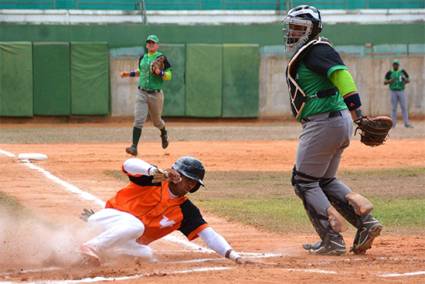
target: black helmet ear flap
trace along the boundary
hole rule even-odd
[[[198,191],[199,187],[200,189],[201,184],[199,183],[197,183],[197,184],[193,189],[188,192],[193,193],[197,191]]]
[[[205,170],[202,164],[198,159],[188,156],[184,156],[180,158],[172,165],[173,169],[177,171],[182,175],[197,182],[197,184],[190,192],[192,193],[197,191],[201,185],[204,186],[203,177],[204,179],[205,174]]]

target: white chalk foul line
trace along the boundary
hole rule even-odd
[[[70,284],[87,283],[91,283],[103,281],[116,281],[133,280],[146,277],[152,277],[157,276],[182,274],[202,272],[217,271],[221,271],[233,269],[233,267],[201,267],[197,268],[183,270],[169,271],[161,271],[149,273],[135,274],[135,275],[116,277],[103,277],[85,278],[77,280],[46,280],[30,282],[24,282],[30,284],[50,283],[51,284]],[[7,284],[15,282],[1,282],[0,280],[0,284]]]
[[[83,191],[76,186],[63,180],[52,174],[48,171],[44,169],[39,166],[34,164],[27,160],[23,164],[27,166],[29,168],[37,171],[41,173],[49,179],[57,184],[63,186],[66,190],[79,196],[81,199],[94,202],[97,205],[102,208],[104,208],[105,204],[105,202],[93,195],[87,192]]]
[[[197,259],[186,260],[176,261],[172,261],[162,262],[165,263],[173,263],[177,264],[188,263],[194,263],[211,262],[228,261],[227,259],[223,258],[201,258]],[[261,254],[245,253],[244,254],[243,252],[239,254],[243,256],[249,256],[246,258],[255,259],[277,257],[282,256],[282,254],[267,253]]]
[[[412,276],[425,275],[425,271],[415,271],[415,272],[397,273],[386,273],[378,275],[378,276],[383,277],[405,277]]]
[[[295,269],[289,268],[284,270],[295,272],[311,273],[328,274],[339,274],[335,271],[326,270],[318,269]]]
[[[0,154],[8,157],[15,157],[15,153],[14,155],[13,153],[3,150],[0,149]]]

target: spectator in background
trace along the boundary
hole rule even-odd
[[[407,98],[404,92],[405,84],[409,83],[409,75],[404,69],[400,69],[400,63],[398,60],[394,60],[392,64],[393,68],[386,73],[385,78],[384,84],[389,86],[391,98],[392,109],[392,113],[393,127],[397,126],[396,125],[397,119],[397,105],[399,102],[401,110],[404,123],[406,128],[414,128],[409,122],[408,115],[408,109]]]

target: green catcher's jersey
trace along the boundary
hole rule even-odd
[[[295,79],[307,97],[306,103],[298,119],[299,121],[303,118],[322,113],[342,110],[347,109],[347,107],[337,88],[332,84],[329,78],[334,71],[348,69],[344,64],[341,58],[334,48],[327,44],[318,44],[312,46],[301,59],[296,72]]]

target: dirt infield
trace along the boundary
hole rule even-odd
[[[125,183],[104,173],[121,167],[121,163],[128,157],[123,151],[126,142],[89,143],[13,144],[7,143],[0,144],[0,149],[7,152],[0,154],[0,190],[14,197],[32,212],[36,219],[24,221],[4,213],[0,225],[9,234],[0,250],[0,281],[22,281],[75,280],[99,276],[116,278],[121,283],[180,283],[322,283],[326,281],[334,283],[421,282],[425,281],[425,238],[421,235],[400,235],[383,233],[376,241],[374,248],[363,256],[350,254],[340,257],[321,257],[308,255],[301,247],[302,243],[316,240],[315,235],[290,232],[279,234],[264,232],[248,226],[229,222],[206,212],[206,220],[240,252],[251,253],[253,264],[237,265],[211,254],[189,249],[163,239],[152,245],[158,259],[157,263],[147,263],[131,259],[121,259],[98,268],[78,267],[78,243],[92,233],[77,216],[83,207],[96,207],[95,202],[80,199],[77,195],[66,190],[45,173],[6,155],[27,152],[47,153],[48,160],[33,163],[51,174],[102,200],[108,199]],[[189,154],[196,156],[203,160],[208,171],[289,171],[293,163],[297,141],[279,139],[273,140],[241,139],[228,141],[173,141],[166,151],[161,149],[158,141],[144,142],[140,152],[140,157],[161,167],[167,167],[179,156]],[[370,148],[363,146],[356,139],[344,154],[341,169],[423,167],[425,159],[424,139],[403,137],[391,140],[382,147]],[[349,231],[345,239],[349,248],[355,231]],[[32,253],[34,259],[27,259],[28,252]],[[270,257],[261,253],[274,253]],[[204,246],[198,239],[195,243]]]

